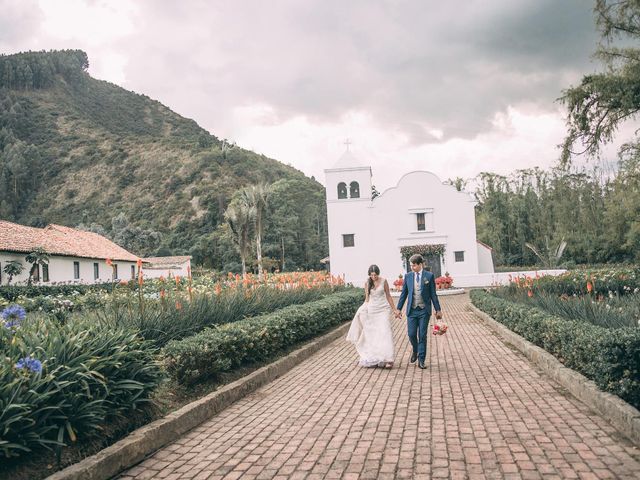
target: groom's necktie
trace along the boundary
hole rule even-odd
[[[420,285],[420,274],[419,272],[415,275],[417,275],[417,283],[419,287]]]

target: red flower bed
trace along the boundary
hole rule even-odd
[[[453,278],[451,277],[447,274],[444,275],[446,276],[441,276],[436,278],[435,283],[436,281],[436,288],[439,289],[450,289],[453,283]]]

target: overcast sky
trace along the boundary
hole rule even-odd
[[[556,100],[565,88],[578,83],[584,74],[602,69],[591,57],[598,40],[593,18],[593,0],[460,0],[447,2],[426,0],[290,0],[256,1],[232,0],[0,0],[0,53],[69,48],[85,50],[89,56],[91,75],[160,101],[179,114],[192,119],[218,137],[236,141],[239,145],[292,165],[324,183],[324,169],[332,167],[345,149],[345,138],[351,139],[351,152],[365,164],[370,164],[379,191],[394,185],[403,174],[413,170],[431,170],[443,180],[452,177],[472,177],[485,170],[506,174],[517,168],[548,167],[556,161],[565,131],[563,108]]]

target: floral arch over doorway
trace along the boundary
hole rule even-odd
[[[410,270],[409,265],[409,258],[416,253],[422,255],[425,260],[425,267],[437,277],[441,276],[442,266],[442,260],[445,250],[445,244],[420,244],[422,245],[404,246],[399,249],[407,272]]]

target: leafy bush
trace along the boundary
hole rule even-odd
[[[57,448],[98,433],[103,425],[115,417],[128,415],[148,402],[151,393],[161,380],[161,369],[154,357],[156,351],[150,343],[142,341],[137,334],[124,328],[108,328],[85,321],[76,321],[61,325],[45,317],[29,318],[14,326],[0,323],[0,457],[17,456],[41,447]]]
[[[360,288],[340,293],[303,305],[290,306],[273,312],[269,314],[206,329],[198,334],[179,341],[171,341],[164,349],[165,364],[170,375],[180,383],[190,384],[206,377],[213,377],[246,363],[264,360],[287,347],[325,331],[329,328],[353,317],[358,307],[363,302],[363,295]]]
[[[55,296],[44,296],[28,297],[20,296],[10,301],[0,297],[0,310],[10,304],[15,303],[19,304],[24,307],[27,312],[33,312],[54,313],[60,311],[64,311],[67,313],[76,312],[87,309],[92,309],[102,307],[110,302],[114,303],[114,297],[105,292],[90,292],[83,294],[74,294],[66,296],[60,294]]]
[[[15,301],[18,297],[24,297],[57,296],[59,295],[70,296],[92,292],[107,291],[111,291],[115,286],[111,283],[104,283],[102,284],[71,284],[49,285],[34,285],[28,286],[16,285],[0,286],[0,298],[3,298],[11,302]]]
[[[252,289],[232,288],[224,290],[219,295],[195,295],[191,301],[187,301],[182,298],[169,298],[165,301],[155,302],[145,302],[142,307],[134,302],[126,304],[116,303],[86,314],[88,318],[104,325],[117,327],[122,326],[138,330],[144,339],[153,341],[156,346],[160,347],[171,341],[195,334],[207,326],[218,325],[237,321],[272,311],[290,305],[304,303],[319,299],[331,293],[336,288],[326,285],[313,288],[295,288],[287,290],[279,290],[269,287],[261,287]]]
[[[523,283],[534,293],[541,292],[571,295],[583,295],[589,293],[596,295],[623,295],[640,292],[640,268],[636,267],[617,268],[585,269],[572,270],[558,276],[543,276],[539,278],[530,278],[522,279],[518,282],[513,282],[507,287],[511,292],[523,287]]]
[[[595,382],[600,389],[617,395],[635,407],[640,409],[640,327],[624,327],[613,330],[581,321],[572,320],[552,315],[536,308],[519,304],[502,299],[482,290],[472,290],[471,297],[473,304],[513,331],[552,354],[568,367],[576,370]]]
[[[518,295],[501,288],[491,291],[495,296],[541,309],[552,315],[557,315],[572,320],[583,321],[607,328],[634,327],[640,326],[640,295],[632,295],[618,296],[611,294],[608,298],[601,295],[561,295],[539,292],[529,296],[522,292]]]
[[[527,276],[513,278],[508,286],[494,289],[492,293],[496,296],[543,309],[553,315],[558,315],[573,320],[580,320],[608,328],[640,326],[640,287],[640,269],[616,266],[615,267],[585,270],[570,272],[557,277],[551,276],[537,277]]]

